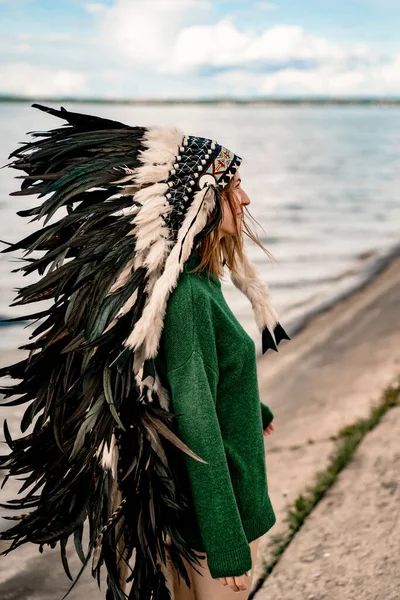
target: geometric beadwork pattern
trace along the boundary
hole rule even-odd
[[[207,185],[214,185],[223,190],[241,164],[242,159],[229,150],[211,139],[194,136],[184,136],[178,154],[167,179],[167,183],[170,189],[166,196],[171,207],[170,213],[165,216],[165,220],[172,234],[177,233],[188,209],[192,203],[195,192]]]

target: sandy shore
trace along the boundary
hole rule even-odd
[[[334,443],[328,438],[346,424],[368,414],[371,404],[379,398],[382,390],[400,373],[400,328],[398,320],[400,301],[400,258],[395,258],[369,284],[323,313],[317,315],[289,342],[281,342],[279,353],[268,353],[259,360],[258,367],[261,399],[274,410],[276,430],[272,436],[265,438],[269,486],[278,521],[273,530],[265,535],[261,541],[254,581],[261,572],[262,560],[268,558],[271,537],[285,530],[284,518],[288,507],[305,487],[311,483],[316,472],[325,466]],[[58,551],[45,550],[44,556],[40,556],[35,547],[20,549],[0,561],[0,597],[4,600],[42,600],[60,598],[69,586],[61,568]],[[70,597],[73,600],[89,597],[93,600],[104,597],[97,590],[89,575],[85,574]],[[267,586],[258,592],[257,597],[280,599],[279,594],[267,595]],[[3,353],[0,357],[0,364],[9,363],[12,357]],[[72,561],[72,570],[76,573],[77,562]],[[0,499],[6,499],[3,491]]]

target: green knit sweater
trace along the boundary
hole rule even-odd
[[[225,301],[219,278],[202,270],[192,274],[187,272],[199,264],[201,258],[193,252],[169,297],[156,364],[162,381],[169,391],[179,437],[208,464],[201,463],[182,452],[182,486],[186,484],[193,506],[193,519],[187,525],[186,538],[195,550],[206,552],[209,569],[213,578],[242,575],[252,567],[249,543],[269,530],[276,520],[268,492],[263,431],[273,419],[270,409],[260,402],[257,375],[256,351],[254,342],[240,324]]]

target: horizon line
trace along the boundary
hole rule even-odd
[[[193,98],[113,98],[91,97],[55,96],[23,96],[4,94],[0,94],[0,102],[62,102],[85,103],[101,103],[105,104],[109,103],[122,104],[224,104],[228,103],[233,104],[293,104],[304,103],[329,104],[400,104],[400,96],[393,96],[378,97],[372,96],[304,96],[282,97],[256,97],[240,98],[227,96],[223,97]]]

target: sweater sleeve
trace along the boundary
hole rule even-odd
[[[269,407],[261,402],[260,401],[261,406],[262,420],[263,426],[263,430],[265,430],[272,421],[274,417],[273,413],[272,412]]]
[[[195,509],[207,557],[209,570],[213,578],[242,575],[252,567],[251,552],[242,524],[232,485],[216,410],[216,398],[218,375],[204,360],[202,353],[195,349],[183,365],[168,372],[168,378],[171,388],[174,412],[178,414],[177,421],[178,434],[182,440],[208,464],[202,463],[184,453],[184,457],[190,482]]]

